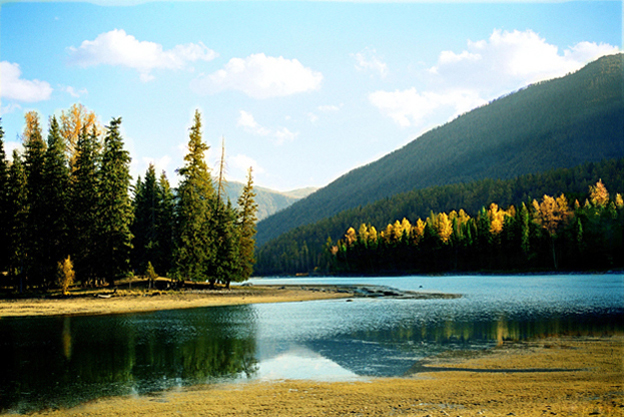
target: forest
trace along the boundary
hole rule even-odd
[[[365,206],[401,193],[438,186],[489,179],[504,180],[559,168],[571,168],[584,163],[624,157],[624,138],[623,53],[604,57],[588,64],[578,71],[559,78],[537,83],[497,99],[488,104],[470,111],[439,127],[429,130],[403,147],[369,164],[353,170],[308,197],[258,223],[257,241],[260,246],[297,227],[317,222],[347,210]]]
[[[495,180],[491,179],[434,187],[402,193],[365,206],[347,210],[321,221],[294,229],[258,248],[256,256],[257,262],[255,269],[257,275],[284,275],[300,273],[329,272],[333,267],[334,259],[328,255],[328,238],[333,242],[343,238],[346,230],[352,227],[356,228],[363,223],[380,231],[397,220],[406,218],[412,225],[434,213],[451,212],[463,208],[464,212],[474,218],[488,209],[493,201],[500,207],[514,206],[517,212],[524,203],[529,210],[532,206],[532,201],[546,195],[558,196],[564,192],[571,208],[577,199],[581,204],[590,199],[589,189],[602,179],[603,183],[616,190],[624,190],[624,158],[604,160],[598,163],[590,162],[571,168],[561,168],[537,174],[529,174],[506,180]],[[554,267],[549,251],[549,256],[533,258],[527,267],[549,270]],[[572,265],[563,262],[558,265],[559,269],[591,268],[588,264]],[[611,260],[603,258],[604,263],[595,263],[593,267],[603,270],[613,267]],[[482,269],[475,264],[474,271]]]
[[[624,202],[620,193],[611,198],[604,183],[600,180],[589,189],[589,197],[582,203],[562,194],[557,197],[545,195],[539,201],[534,199],[517,207],[511,205],[504,209],[494,203],[478,211],[473,218],[463,210],[430,214],[424,221],[418,218],[413,224],[405,218],[398,220],[379,231],[369,224],[362,223],[357,231],[351,226],[341,240],[327,248],[331,255],[331,271],[341,274],[377,274],[467,272],[477,271],[598,270],[624,267]]]
[[[61,113],[60,118],[50,117],[47,138],[44,138],[39,114],[33,111],[25,114],[25,129],[22,137],[24,154],[14,150],[10,161],[4,151],[3,132],[0,128],[0,286],[20,291],[48,289],[59,286],[65,293],[71,284],[89,286],[112,284],[116,280],[134,275],[145,275],[152,279],[158,276],[167,276],[179,282],[189,280],[229,286],[230,282],[245,281],[253,272],[257,207],[251,169],[236,206],[226,197],[223,173],[224,147],[219,169],[214,177],[203,156],[208,147],[202,140],[201,114],[196,110],[190,133],[184,166],[176,170],[181,179],[176,190],[172,189],[164,171],[157,177],[153,164],[133,184],[130,172],[130,157],[120,133],[121,118],[114,118],[102,128],[95,113],[78,104]]]

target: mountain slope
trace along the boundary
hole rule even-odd
[[[261,220],[277,212],[286,208],[302,198],[304,198],[315,191],[317,189],[311,187],[284,192],[281,192],[261,187],[254,187],[256,194],[256,202],[258,205],[258,219]],[[243,190],[244,184],[233,181],[227,182],[225,191],[230,200],[234,203],[236,203]]]
[[[295,227],[315,222],[344,210],[368,204],[399,193],[433,186],[472,181],[487,178],[506,179],[529,173],[535,173],[562,167],[571,167],[586,162],[624,156],[623,54],[604,57],[565,77],[539,83],[498,99],[487,105],[476,109],[424,134],[404,147],[368,165],[355,169],[308,197],[258,223],[257,244],[261,245]]]

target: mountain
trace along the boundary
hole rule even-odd
[[[624,145],[623,54],[601,57],[574,73],[555,79],[534,84],[467,113],[444,125],[427,132],[405,146],[368,165],[353,170],[304,199],[258,223],[257,245],[262,245],[272,239],[298,226],[310,224],[345,210],[366,205],[402,192],[455,183],[464,183],[487,178],[496,179],[509,179],[520,175],[579,165],[585,162],[624,157]]]
[[[277,212],[286,208],[301,199],[313,193],[317,189],[311,187],[294,190],[286,192],[281,192],[261,187],[254,186],[256,194],[256,202],[258,205],[258,219],[261,220]],[[233,203],[236,203],[243,190],[244,184],[233,181],[226,183],[226,194]]]
[[[588,162],[573,168],[561,168],[537,174],[529,174],[506,180],[484,179],[468,183],[459,183],[420,189],[398,194],[371,204],[346,210],[312,224],[297,227],[266,243],[256,251],[255,274],[262,276],[279,275],[291,275],[304,272],[312,272],[318,267],[320,271],[326,271],[329,265],[325,250],[328,237],[334,242],[343,237],[349,226],[358,230],[361,224],[373,226],[380,231],[396,221],[406,218],[413,224],[420,218],[424,220],[431,212],[438,213],[462,209],[471,217],[476,216],[479,210],[494,203],[505,209],[511,205],[517,207],[546,195],[555,196],[565,193],[571,204],[577,199],[582,205],[589,196],[589,187],[602,180],[612,198],[618,193],[624,194],[624,157],[598,162]]]

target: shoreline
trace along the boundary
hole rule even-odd
[[[423,365],[425,372],[398,378],[370,378],[364,381],[326,382],[303,380],[269,381],[253,381],[236,384],[221,384],[186,387],[145,396],[134,396],[103,398],[69,409],[41,411],[31,414],[37,416],[99,416],[118,415],[157,416],[190,415],[219,416],[340,416],[344,415],[405,416],[554,416],[620,416],[624,415],[623,369],[624,335],[598,337],[554,337],[521,342],[508,342],[488,350],[463,353],[447,352],[428,359]]]
[[[370,298],[428,299],[435,298],[455,298],[460,296],[455,294],[400,291],[383,286],[303,285],[275,285],[234,286],[230,289],[208,290],[204,289],[166,290],[126,289],[113,291],[107,290],[87,290],[75,293],[67,297],[53,297],[0,299],[0,318],[56,316],[98,315],[144,313],[157,311],[248,304],[294,302],[335,299]]]

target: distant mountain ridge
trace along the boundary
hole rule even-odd
[[[468,182],[485,178],[506,179],[525,174],[543,172],[551,169],[576,166],[585,162],[596,161],[624,156],[623,53],[600,58],[574,73],[555,79],[534,84],[469,112],[442,126],[429,131],[410,143],[372,163],[353,170],[308,197],[258,223],[257,244],[261,245],[295,227],[316,222],[344,210],[372,203],[399,193],[433,186]]]
[[[316,191],[316,188],[310,187],[284,192],[277,191],[262,187],[253,186],[256,193],[256,202],[258,205],[258,219],[261,220],[275,213],[288,207],[297,201],[307,196]],[[231,202],[235,204],[242,192],[244,184],[234,181],[227,181],[225,191]]]

